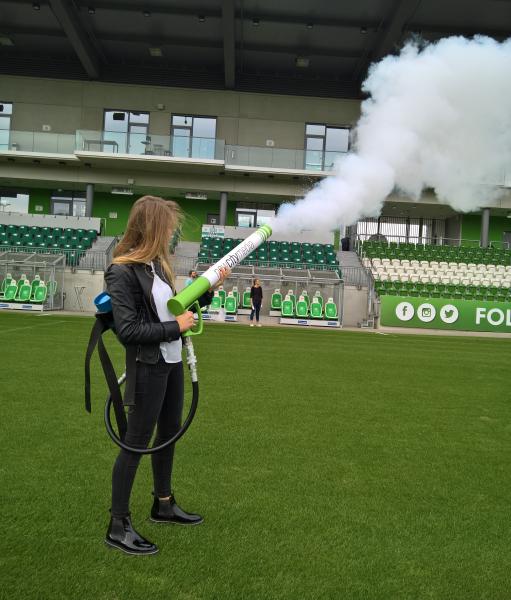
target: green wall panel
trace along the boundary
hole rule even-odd
[[[29,189],[29,205],[28,212],[34,214],[50,214],[50,206],[51,190],[47,189]],[[44,210],[40,211],[36,211],[35,206],[42,206]]]
[[[114,195],[106,192],[94,192],[93,217],[102,218],[103,233],[112,236],[120,236],[125,230],[130,210],[137,197],[133,196]],[[183,239],[187,241],[201,241],[201,227],[206,221],[208,213],[219,214],[219,200],[211,200],[203,201],[197,200],[175,199],[182,209],[184,214],[183,231]],[[52,189],[30,189],[29,212],[37,214],[50,214]],[[226,225],[235,225],[235,202],[228,202],[226,218]],[[36,213],[35,206],[42,206],[44,211]],[[117,217],[110,217],[114,212]]]
[[[120,235],[124,232],[131,207],[136,198],[132,197],[114,195],[106,193],[95,193],[93,216],[106,219],[106,235]],[[186,241],[200,241],[202,224],[206,223],[207,213],[219,214],[219,200],[209,200],[205,201],[167,198],[177,201],[183,212],[184,218],[182,232],[182,238]],[[226,217],[227,225],[234,225],[235,213],[235,202],[229,203]],[[110,218],[109,213],[117,212],[117,218]]]
[[[465,214],[462,218],[462,229],[461,236],[463,240],[480,240],[481,226],[481,214]],[[501,242],[503,239],[503,232],[507,231],[511,231],[511,220],[501,216],[495,216],[490,214],[489,241]]]
[[[113,195],[109,193],[99,192],[95,192],[94,197],[93,212],[92,216],[106,220],[102,222],[103,229],[103,233],[110,236],[120,235],[124,232],[128,217],[130,211],[135,198],[131,196]],[[112,219],[109,215],[116,212],[117,217]]]

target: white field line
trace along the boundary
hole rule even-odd
[[[22,327],[7,329],[0,329],[0,338],[2,334],[7,333],[24,330],[38,328],[49,325],[54,325],[62,323],[68,323],[68,321],[67,321],[59,320],[61,321],[48,322],[48,321],[40,324]]]

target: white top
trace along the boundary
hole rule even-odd
[[[167,303],[170,298],[172,298],[173,294],[171,287],[156,274],[153,263],[151,261],[151,269],[154,277],[152,289],[152,294],[158,316],[161,322],[176,321],[175,316],[168,310]],[[160,342],[160,350],[164,360],[168,363],[177,363],[182,361],[182,340],[180,339],[169,342]]]

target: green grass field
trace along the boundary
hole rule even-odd
[[[92,322],[90,318],[0,313],[1,427],[2,432],[0,594],[1,599],[194,600],[340,599],[345,600],[508,600],[511,596],[511,404],[509,394],[510,340],[378,334],[211,325],[196,343],[202,395],[196,421],[176,449],[174,488],[179,502],[187,509],[203,512],[206,523],[193,529],[155,525],[147,520],[151,502],[150,459],[143,458],[132,497],[133,524],[161,547],[156,556],[129,557],[102,544],[108,520],[111,469],[117,450],[107,437],[102,420],[106,386],[95,359],[93,415],[83,409],[83,357]],[[109,345],[119,368],[122,364],[121,345],[112,340]]]

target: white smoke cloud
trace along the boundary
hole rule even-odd
[[[511,40],[501,43],[486,37],[479,37],[469,40],[458,36],[443,39],[422,49],[412,43],[406,45],[398,56],[389,56],[372,66],[362,89],[370,96],[362,104],[362,114],[355,131],[355,149],[337,163],[334,174],[324,179],[303,198],[292,204],[283,204],[272,226],[278,232],[292,232],[304,229],[327,230],[354,223],[361,218],[379,216],[386,197],[395,189],[417,200],[424,188],[433,188],[441,202],[449,204],[458,211],[472,211],[487,204],[500,195],[506,170],[511,174]]]

